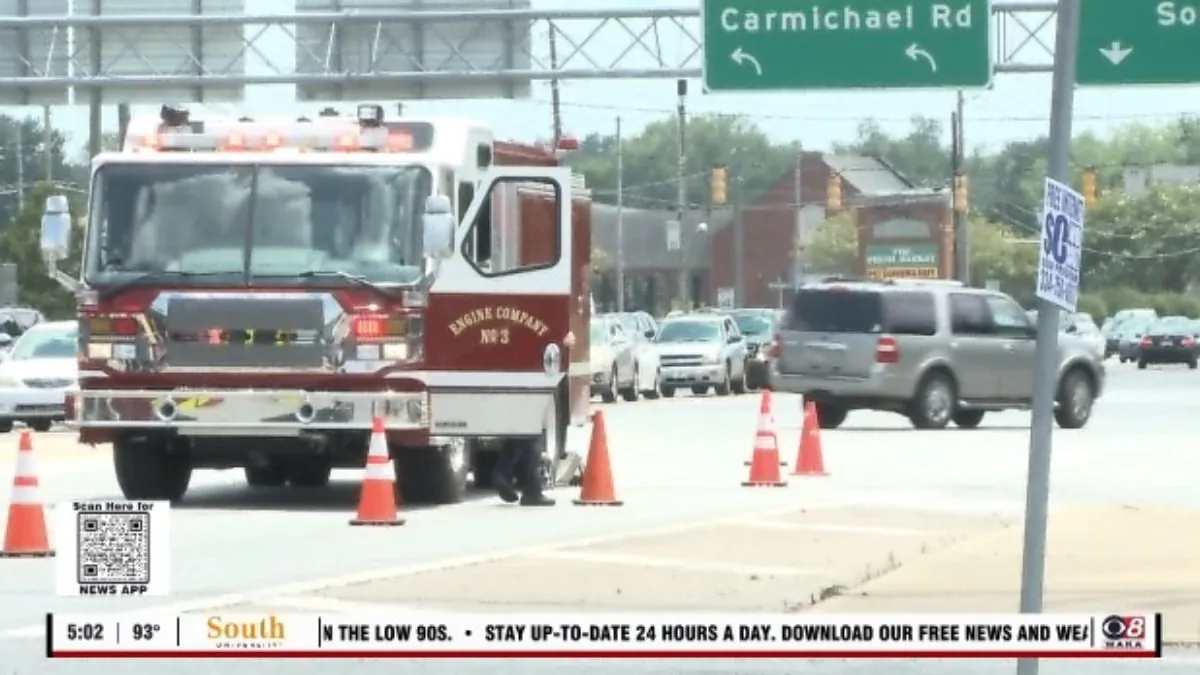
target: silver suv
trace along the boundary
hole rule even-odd
[[[939,429],[953,421],[962,428],[977,428],[986,412],[1030,407],[1034,381],[1036,329],[1017,302],[1004,294],[945,281],[906,282],[830,279],[800,287],[780,328],[771,375],[775,391],[799,393],[815,402],[821,428],[837,428],[853,409],[887,410],[908,416],[916,428]],[[1088,422],[1095,399],[1102,393],[1105,376],[1103,362],[1086,343],[1071,335],[1060,335],[1055,418],[1062,428],[1080,428]]]
[[[718,396],[746,393],[746,342],[730,317],[718,314],[689,314],[665,320],[659,327],[654,344],[660,359],[662,395],[672,397],[677,387],[690,387],[693,394],[702,395],[712,388]]]

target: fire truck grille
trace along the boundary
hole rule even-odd
[[[163,365],[172,368],[229,368],[314,369],[326,366],[331,340],[327,332],[326,307],[320,296],[297,295],[289,297],[274,296],[268,298],[249,296],[202,297],[176,296],[170,299],[163,322],[164,354]]]

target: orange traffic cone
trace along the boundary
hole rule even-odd
[[[45,515],[39,492],[39,484],[33,462],[31,433],[24,429],[20,435],[19,445],[3,550],[0,553],[0,557],[49,557],[55,555],[49,544]]]
[[[572,502],[576,505],[621,506],[624,502],[616,499],[607,441],[603,410],[596,410],[592,417],[593,425],[587,460],[583,474],[580,497]]]
[[[827,476],[824,466],[819,422],[815,404],[811,401],[806,401],[803,428],[800,440],[795,469],[792,475],[797,476]]]
[[[778,437],[774,428],[774,418],[768,413],[760,413],[758,425],[755,436],[748,480],[741,484],[747,487],[782,487],[787,486],[781,476]],[[764,392],[762,410],[769,410],[770,402],[770,392]]]
[[[365,472],[356,517],[350,521],[350,525],[396,526],[405,524],[405,520],[399,516],[396,492],[396,478],[394,466],[389,456],[383,418],[376,416],[373,420],[373,428],[369,446]]]
[[[774,430],[776,428],[775,419],[773,412],[773,400],[771,391],[765,388],[760,399],[760,406],[758,428],[760,429],[765,428]],[[752,460],[748,460],[743,464],[748,467],[752,465]],[[786,461],[780,460],[780,466],[785,467],[788,465]]]

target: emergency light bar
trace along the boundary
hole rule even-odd
[[[385,123],[383,106],[375,104],[359,105],[355,117],[340,116],[334,109],[325,109],[315,118],[281,119],[219,118],[197,121],[191,120],[188,111],[174,106],[163,105],[158,120],[138,120],[130,125],[124,148],[126,152],[267,152],[273,151],[402,153],[428,150],[433,144],[433,126],[426,123],[416,122]]]

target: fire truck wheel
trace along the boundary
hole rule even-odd
[[[330,464],[316,461],[294,464],[288,467],[286,472],[288,481],[293,487],[310,488],[317,488],[324,487],[330,482],[332,468]]]
[[[440,504],[453,504],[462,502],[466,495],[472,466],[468,444],[465,438],[453,438],[443,445],[401,449],[397,457],[397,471],[401,493],[404,500],[413,503]]]
[[[184,496],[188,488],[192,472],[191,461],[186,449],[164,439],[126,438],[114,440],[112,454],[117,481],[125,499],[178,501]]]
[[[244,473],[247,484],[252,487],[282,487],[287,481],[288,475],[284,467],[276,464],[268,464],[263,466],[248,466],[244,468]]]
[[[497,463],[499,459],[499,451],[494,450],[484,451],[477,451],[472,454],[472,460],[473,486],[477,489],[488,489],[493,487],[493,475]]]

